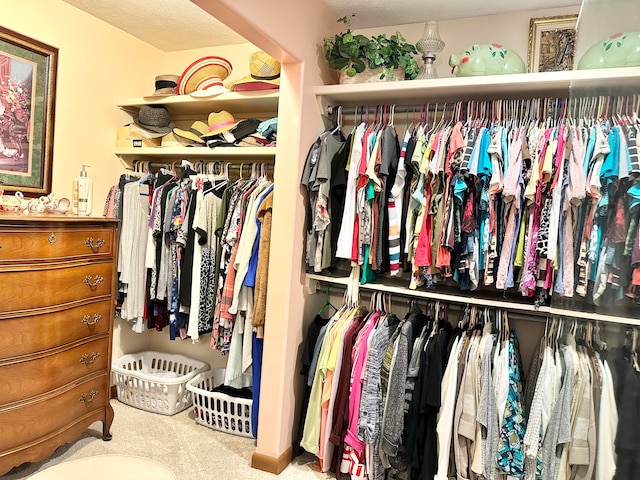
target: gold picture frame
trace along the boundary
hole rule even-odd
[[[12,193],[20,190],[25,196],[38,196],[50,194],[51,190],[53,159],[53,145],[58,49],[9,29],[0,26],[0,94],[3,98],[0,102],[0,182],[0,190]]]
[[[578,14],[557,16],[531,18],[530,23],[528,50],[528,72],[540,72],[573,70],[575,50],[576,29]]]

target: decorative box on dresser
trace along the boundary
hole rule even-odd
[[[21,463],[39,461],[49,456],[59,445],[76,440],[91,423],[98,421],[103,422],[103,439],[109,441],[113,412],[109,402],[111,354],[116,266],[117,220],[112,219],[71,217],[31,217],[2,215],[0,221],[0,476]]]

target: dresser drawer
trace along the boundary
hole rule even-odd
[[[105,407],[108,400],[108,376],[106,374],[81,383],[67,391],[51,397],[18,408],[4,409],[0,408],[0,431],[2,435],[0,442],[0,452],[7,451],[25,444],[31,443],[35,440],[54,433],[80,420],[86,415]]]
[[[28,228],[8,227],[0,228],[0,262],[11,261],[25,261],[95,257],[113,257],[116,239],[114,237],[115,230],[111,228],[100,227],[90,228],[92,227],[75,228],[55,226],[51,228],[39,227]]]
[[[109,358],[109,337],[102,338],[61,351],[26,361],[11,363],[0,364],[0,405],[5,405],[48,392],[89,374],[107,369]]]
[[[27,270],[14,270],[0,272],[0,282],[2,286],[2,300],[0,304],[0,313],[46,307],[103,296],[110,296],[113,285],[112,272],[112,265],[108,263],[96,263],[74,266],[35,266]]]
[[[63,310],[53,312],[14,318],[0,319],[0,360],[10,357],[15,357],[58,347],[81,339],[85,337],[108,332],[110,327],[111,303],[110,299]]]

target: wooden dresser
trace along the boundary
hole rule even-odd
[[[103,422],[103,439],[109,441],[113,412],[109,402],[112,332],[113,325],[116,265],[117,221],[112,219],[69,217],[19,217],[0,215],[0,476],[21,463],[40,461],[51,455],[58,446],[76,440],[91,423],[98,421]]]

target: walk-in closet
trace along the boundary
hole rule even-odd
[[[35,65],[33,89],[44,89],[55,110],[9,135],[0,121],[0,276],[7,282],[5,308],[0,308],[0,476],[19,480],[77,460],[113,453],[153,461],[172,469],[175,478],[252,477],[371,479],[637,479],[639,449],[632,426],[638,423],[640,306],[640,165],[637,142],[640,110],[640,37],[635,0],[574,0],[498,5],[464,1],[430,5],[414,2],[176,0],[159,2],[141,18],[100,1],[23,0],[5,11],[0,32],[0,73],[11,90],[16,61]],[[367,61],[382,63],[384,54],[360,60],[332,58],[328,50],[335,40],[371,45],[407,41],[403,69],[356,78]],[[35,133],[44,163],[20,173],[11,139]],[[161,383],[134,381],[125,372],[143,370],[143,352],[157,352],[154,364],[171,365]],[[0,120],[24,102],[22,90],[0,96]],[[217,26],[225,33],[195,42],[200,33]],[[38,60],[43,47],[55,62]],[[201,383],[178,382],[184,373]],[[168,408],[163,395],[177,391]],[[36,48],[14,48],[32,39]]]

